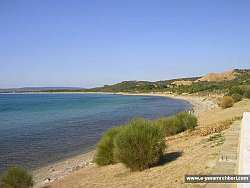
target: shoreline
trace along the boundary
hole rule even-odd
[[[93,162],[93,158],[95,154],[96,149],[94,149],[85,153],[79,154],[75,156],[72,156],[68,158],[49,164],[46,166],[38,168],[32,171],[32,172],[34,179],[34,188],[40,188],[44,186],[45,184],[53,182],[53,181],[61,179],[70,174],[80,169],[85,168],[96,165]]]
[[[217,96],[216,97],[206,96],[199,96],[187,94],[185,95],[179,95],[166,93],[162,92],[148,93],[129,93],[122,92],[118,93],[114,93],[117,94],[123,95],[142,96],[151,96],[166,97],[171,98],[177,100],[183,100],[190,103],[192,105],[194,112],[195,115],[199,115],[201,113],[214,108],[218,107],[216,100]]]
[[[219,96],[214,97],[208,96],[202,96],[187,94],[180,95],[167,93],[165,92],[157,92],[143,93],[139,93],[119,92],[85,92],[79,91],[81,92],[68,91],[70,92],[64,91],[66,92],[30,92],[10,93],[0,93],[0,95],[3,94],[8,94],[12,95],[17,94],[23,95],[40,94],[94,94],[113,95],[118,95],[137,96],[151,96],[164,97],[168,97],[173,99],[182,100],[189,102],[193,107],[194,111],[196,115],[200,113],[201,112],[208,110],[217,106],[216,102],[216,98]]]
[[[80,169],[84,168],[88,168],[94,166],[93,159],[95,152],[95,148],[85,153],[80,154],[49,164],[43,167],[38,168],[32,171],[34,178],[35,185],[34,188],[38,188],[43,186],[48,183],[50,183],[63,178],[68,175]],[[107,93],[103,92],[99,93],[96,92],[92,93],[90,94],[108,94],[125,95],[148,96],[168,97],[174,99],[179,100],[183,100],[188,102],[192,105],[195,115],[199,117],[199,114],[208,110],[216,107],[216,103],[212,99],[207,97],[187,95],[172,95],[165,93],[126,93],[122,92],[118,93]],[[80,94],[89,94],[84,92]],[[64,94],[69,94],[68,92]]]

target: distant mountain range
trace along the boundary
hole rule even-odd
[[[32,92],[37,92],[54,91],[77,91],[82,90],[85,88],[75,87],[24,87],[22,88],[14,88],[4,89],[0,89],[0,93],[15,93]]]

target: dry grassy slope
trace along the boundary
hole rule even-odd
[[[234,80],[236,78],[237,74],[234,70],[229,70],[231,71],[228,71],[220,73],[210,73],[203,77],[197,80],[198,81],[225,81]]]
[[[184,174],[209,174],[213,169],[216,163],[221,147],[213,143],[208,141],[208,136],[205,137],[198,134],[190,134],[188,131],[183,133],[172,137],[170,137],[166,140],[168,147],[166,154],[169,161],[165,161],[165,163],[159,166],[140,172],[131,172],[121,164],[111,165],[103,167],[88,167],[75,172],[61,180],[51,184],[51,188],[68,188],[109,187],[117,188],[118,187],[169,187],[199,187],[199,185],[188,185],[184,183]],[[241,116],[244,111],[250,111],[250,100],[244,100],[234,105],[235,106],[231,108],[223,110],[218,108],[199,114],[199,126],[203,127],[210,126],[214,123],[230,119],[236,116]]]
[[[217,82],[222,81],[227,81],[234,80],[237,76],[238,73],[233,70],[229,70],[231,71],[227,71],[220,73],[210,73],[204,76],[199,79],[198,79],[193,82],[203,81],[207,81],[209,82],[213,81]],[[175,81],[170,84],[173,84],[178,86],[183,85],[192,85],[193,81],[179,80],[177,81]]]
[[[180,80],[172,82],[172,84],[179,86],[180,85],[192,85],[193,82],[188,80]]]

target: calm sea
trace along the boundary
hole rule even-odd
[[[187,101],[176,100],[164,97],[138,96],[110,95],[98,94],[0,94],[0,172],[11,165],[22,165],[28,168],[32,169],[75,155],[86,152],[94,148],[101,136],[108,128],[125,123],[135,117],[143,117],[151,119],[163,116],[168,116],[191,108],[191,106]]]

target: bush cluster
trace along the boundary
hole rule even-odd
[[[114,164],[115,162],[113,154],[114,144],[114,139],[117,134],[122,128],[120,127],[115,127],[117,128],[112,128],[107,131],[102,137],[97,146],[97,152],[95,156],[95,162],[99,165],[101,166],[110,164]]]
[[[165,138],[163,133],[155,126],[151,122],[147,120],[142,119],[138,119],[130,122],[126,127],[120,131],[115,139],[115,145],[114,152],[116,160],[124,164],[128,167],[133,171],[138,170],[143,170],[152,166],[158,163],[160,158],[162,155],[165,148]]]
[[[126,125],[117,128],[113,128],[107,131],[103,136],[97,146],[97,150],[95,158],[95,162],[99,165],[104,165],[113,164],[117,162],[121,162],[122,163],[133,171],[139,170],[143,170],[152,166],[158,163],[163,153],[166,146],[165,143],[165,136],[173,135],[179,133],[188,129],[193,129],[197,124],[197,119],[194,115],[184,112],[168,118],[163,118],[156,120],[152,120],[152,121],[141,118],[132,120]]]
[[[234,86],[230,88],[228,94],[230,96],[231,96],[235,94],[242,96],[244,95],[244,91],[243,91],[242,87],[236,86]]]
[[[243,97],[248,98],[250,98],[250,86],[248,85],[244,85],[246,86],[235,86],[230,88],[228,94],[229,96],[233,97],[234,101],[237,102],[241,100],[242,100]]]
[[[192,129],[196,127],[197,125],[197,118],[192,114],[185,112],[181,112],[183,113],[180,113],[175,116],[168,117],[166,118],[162,118],[156,121],[156,125],[161,128],[161,129],[165,135],[165,136],[169,136],[174,135],[178,133],[182,132],[188,129]]]
[[[184,128],[183,131],[189,129],[194,129],[197,125],[197,118],[192,114],[185,112],[183,112],[178,114],[177,113],[176,118],[180,120],[181,123]]]
[[[161,129],[161,131],[166,135],[164,136],[169,136],[174,135],[182,131],[181,129],[180,122],[176,117],[170,117],[168,118],[162,118],[156,121],[155,124],[155,125]]]
[[[223,109],[232,107],[234,105],[234,101],[233,97],[229,96],[225,96],[223,97],[219,100],[218,104],[222,109],[223,107]]]
[[[32,176],[27,170],[22,167],[21,167],[15,166],[17,167],[12,167],[10,168],[2,175],[0,183],[1,187],[2,188],[29,188],[33,186],[33,180]]]
[[[250,98],[250,87],[246,87],[244,90],[244,95],[243,96],[247,98]]]

